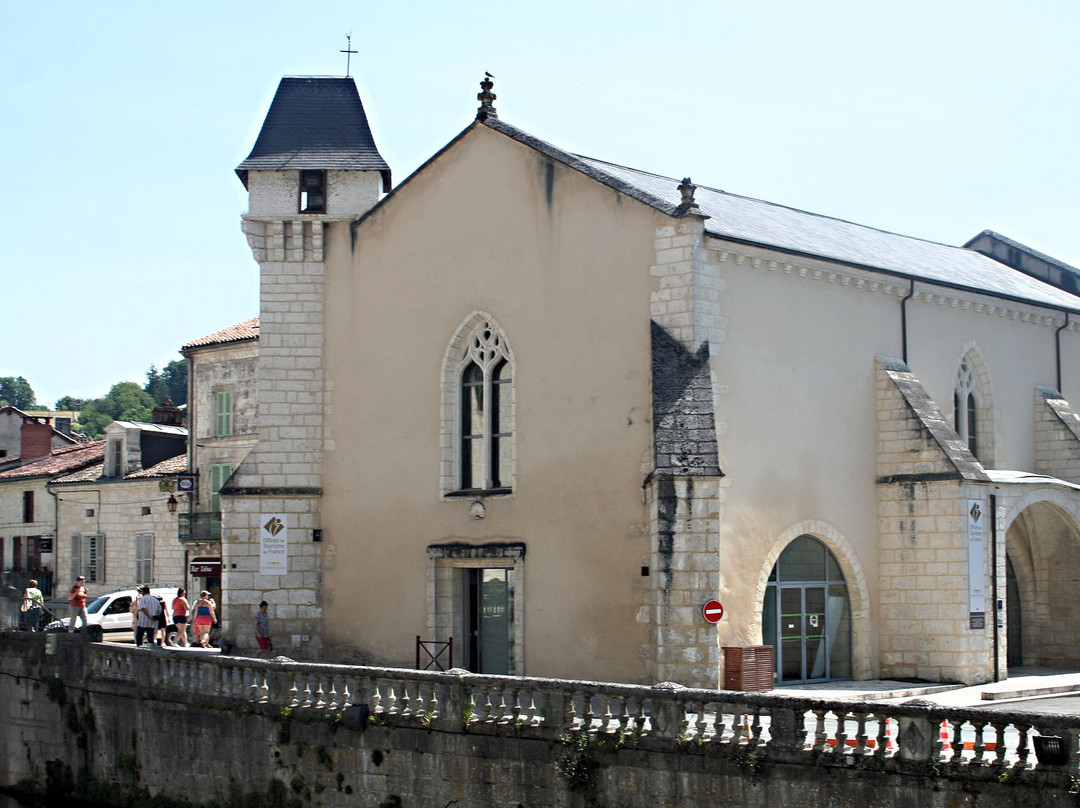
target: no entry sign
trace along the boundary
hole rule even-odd
[[[703,605],[702,609],[702,613],[705,620],[711,623],[717,623],[723,616],[724,611],[722,604],[716,600],[710,600]]]

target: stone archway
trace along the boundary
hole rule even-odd
[[[1006,528],[1006,547],[1007,565],[1014,584],[1007,587],[1007,612],[1010,616],[1008,636],[1009,643],[1022,642],[1022,648],[1009,647],[1009,660],[1021,660],[1023,665],[1080,670],[1080,622],[1074,618],[1080,611],[1080,523],[1065,505],[1050,499],[1026,502]]]

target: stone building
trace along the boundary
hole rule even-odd
[[[1080,298],[975,250],[927,242],[567,153],[499,119],[488,80],[474,121],[391,193],[389,168],[378,153],[352,79],[284,78],[251,154],[237,170],[250,195],[243,227],[261,270],[257,443],[222,491],[224,599],[243,616],[225,627],[239,645],[250,644],[246,612],[268,599],[279,647],[296,656],[413,665],[417,639],[454,642],[454,665],[484,672],[713,686],[723,682],[725,646],[772,645],[780,682],[887,676],[977,683],[1005,673],[1014,664],[1080,665],[1080,629],[1061,617],[1080,605],[1074,582],[1080,568]],[[710,599],[723,603],[723,619],[708,622],[701,608]]]
[[[180,541],[184,549],[189,592],[209,589],[219,604],[223,603],[221,591],[221,489],[255,443],[257,435],[257,388],[256,365],[258,353],[259,318],[255,317],[185,344],[181,351],[187,362],[189,378],[187,416],[191,439],[188,443],[187,466],[191,473],[179,479],[181,490],[177,494],[181,504],[179,515]]]
[[[187,433],[180,410],[167,401],[154,410],[154,423],[114,421],[105,428],[104,452],[97,463],[51,479],[46,488],[54,501],[55,547],[55,570],[67,586],[77,575],[83,575],[92,596],[141,583],[154,583],[160,586],[181,586],[184,579],[183,549],[177,539],[177,500],[172,492],[176,475],[187,471]]]
[[[44,456],[29,456],[22,462],[0,470],[0,562],[5,586],[20,590],[26,588],[28,580],[35,579],[46,596],[52,596],[59,586],[62,590],[67,572],[61,567],[56,542],[56,504],[47,486],[51,481],[89,468],[100,467],[105,451],[104,440],[49,449]]]

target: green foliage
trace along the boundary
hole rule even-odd
[[[10,405],[26,411],[37,407],[35,392],[23,376],[18,377],[0,377],[0,406]]]
[[[68,396],[64,396],[57,400],[53,408],[58,411],[80,411],[91,399]]]
[[[134,382],[121,382],[114,385],[105,397],[88,402],[80,413],[76,429],[95,439],[99,439],[104,436],[104,429],[110,422],[118,420],[144,422],[151,422],[155,403],[154,399]]]
[[[187,363],[186,358],[169,362],[161,372],[161,376],[168,388],[168,395],[176,406],[182,406],[187,403],[188,391],[188,382]]]
[[[162,403],[165,399],[170,397],[169,392],[169,388],[167,383],[154,365],[151,365],[146,374],[147,381],[142,389],[151,396],[156,404]]]

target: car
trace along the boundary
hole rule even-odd
[[[106,593],[95,598],[87,604],[88,623],[91,627],[100,626],[105,639],[133,641],[133,617],[130,610],[133,602],[140,596],[135,587],[117,589]],[[170,642],[176,640],[177,628],[171,621],[170,605],[177,592],[177,587],[151,587],[150,594],[159,597],[164,601],[167,621],[166,639]],[[71,618],[65,617],[46,624],[45,631],[55,632],[68,630]],[[80,624],[76,631],[82,629]]]

